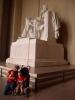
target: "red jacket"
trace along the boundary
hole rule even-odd
[[[10,83],[16,82],[15,75],[15,74],[14,70],[10,70],[8,73],[7,78],[7,82]],[[13,73],[13,74],[12,75],[12,73]]]
[[[18,77],[18,82],[21,83],[25,81],[26,79],[27,78],[21,75],[19,76]]]

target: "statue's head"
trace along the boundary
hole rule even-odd
[[[43,4],[42,9],[44,11],[48,9],[47,5]]]

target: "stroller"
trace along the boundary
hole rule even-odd
[[[24,83],[24,91],[25,89],[24,93],[27,97],[28,96],[30,91],[29,86],[30,77],[29,72],[29,68],[25,67],[22,67],[20,71],[21,74],[25,77],[26,77],[26,81]]]

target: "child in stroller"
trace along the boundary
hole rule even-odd
[[[17,84],[16,91],[17,95],[18,93],[23,94],[24,92],[24,88],[26,81],[27,78],[23,76],[21,72],[19,72],[18,75]]]
[[[16,92],[22,94],[28,95],[29,93],[28,94],[29,90],[29,78],[30,80],[29,69],[26,67],[22,67],[19,73],[17,83]]]

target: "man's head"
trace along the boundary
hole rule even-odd
[[[15,70],[17,70],[18,71],[20,67],[18,66],[20,65],[15,65]]]

